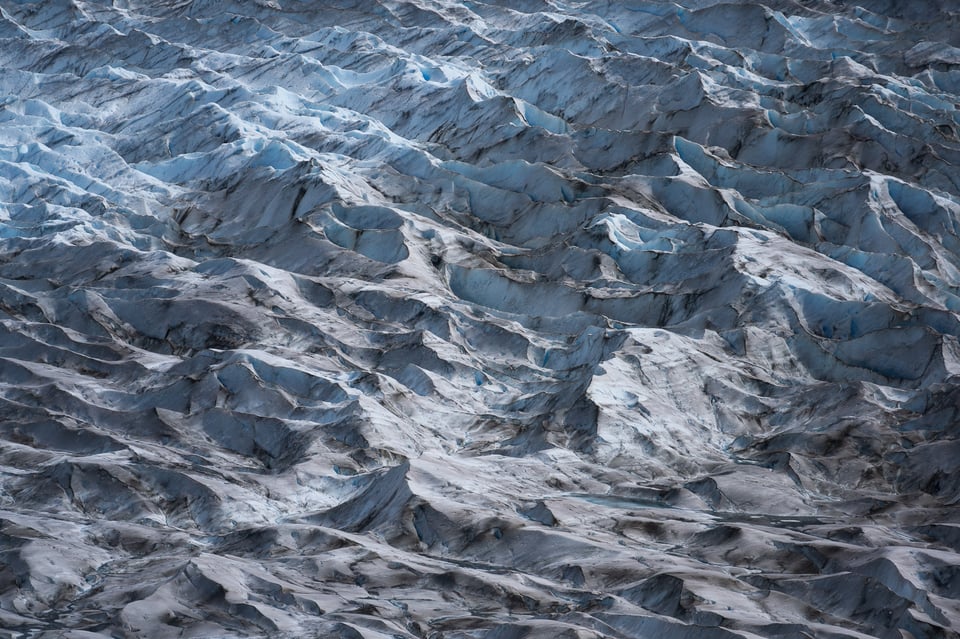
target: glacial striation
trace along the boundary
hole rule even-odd
[[[949,639],[960,630],[960,6],[947,0],[582,1],[310,0],[5,0],[0,15],[0,638],[334,637],[451,639],[808,638]]]

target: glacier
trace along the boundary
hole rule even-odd
[[[815,638],[942,639],[960,635],[960,7],[948,0],[627,0],[379,0],[318,3],[305,0],[5,0],[0,9],[0,638],[297,637],[466,639]]]

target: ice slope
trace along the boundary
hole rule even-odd
[[[948,1],[617,2],[394,0],[362,1],[0,1],[0,637],[670,638],[857,637],[928,639],[958,637],[960,616],[960,10]]]

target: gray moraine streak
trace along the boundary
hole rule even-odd
[[[357,639],[950,639],[960,628],[960,6],[955,0],[592,0],[43,0],[0,0],[0,636],[4,639],[330,638]]]

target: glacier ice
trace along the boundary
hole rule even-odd
[[[960,13],[945,0],[596,1],[388,0],[357,2],[163,0],[22,1],[0,6],[0,637],[413,637],[446,638],[811,637],[950,638],[960,630]]]

